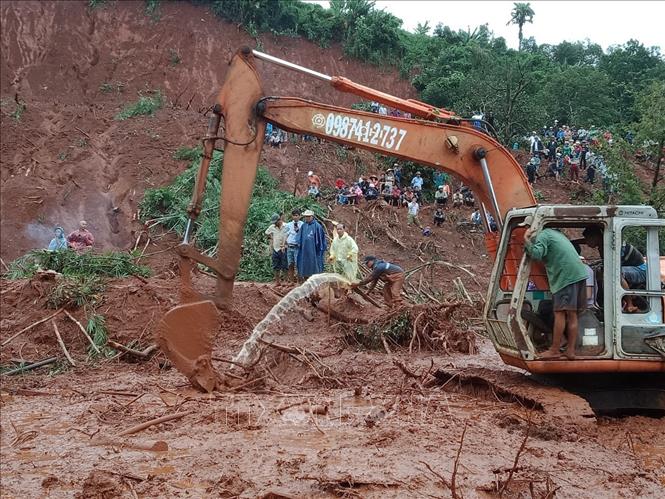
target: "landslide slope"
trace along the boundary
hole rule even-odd
[[[90,9],[87,2],[53,2],[7,1],[0,6],[1,39],[0,84],[2,146],[0,164],[2,231],[0,254],[5,261],[48,243],[53,225],[63,225],[70,231],[80,219],[87,219],[96,235],[99,248],[127,248],[133,241],[133,220],[146,188],[165,184],[186,167],[171,156],[181,146],[195,146],[207,126],[203,113],[211,104],[224,79],[228,60],[240,46],[256,46],[257,41],[235,25],[222,21],[205,8],[186,3],[164,2],[159,6],[160,19],[154,20],[146,14],[144,2],[110,2],[102,8]],[[349,77],[353,80],[399,96],[415,98],[415,90],[395,73],[345,57],[338,46],[324,49],[302,39],[261,35],[261,47],[267,52],[324,73]],[[338,93],[325,83],[258,62],[266,94],[296,96],[348,107],[359,98]],[[294,178],[289,169],[297,166],[300,172],[345,162],[335,157],[333,144],[299,154],[266,150],[262,161],[283,180]],[[137,101],[139,94],[160,90],[165,105],[152,116],[141,116],[118,122],[114,117],[127,105]],[[323,177],[334,177],[332,170]]]

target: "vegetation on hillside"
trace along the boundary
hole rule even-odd
[[[623,135],[638,119],[636,97],[653,82],[665,80],[665,62],[657,47],[646,47],[634,39],[605,51],[594,42],[562,42],[556,45],[538,44],[534,37],[520,38],[520,51],[507,48],[505,39],[494,36],[486,24],[466,31],[455,31],[441,23],[433,27],[426,23],[412,33],[401,29],[402,21],[384,10],[377,10],[372,0],[331,0],[329,10],[319,5],[287,0],[191,0],[206,5],[220,17],[241,25],[255,37],[264,32],[292,36],[301,36],[324,46],[339,42],[347,55],[375,64],[396,66],[416,87],[422,100],[437,106],[452,109],[464,116],[480,111],[492,114],[500,137],[507,142],[555,120],[584,127],[611,127]],[[528,4],[516,3],[512,12],[506,12],[506,20],[521,28],[539,13]]]
[[[264,232],[269,225],[272,213],[283,213],[286,221],[290,221],[290,214],[293,209],[311,209],[320,217],[324,213],[321,206],[309,198],[296,197],[291,194],[278,190],[278,183],[265,168],[260,167],[257,173],[247,220],[244,231],[243,252],[237,277],[239,280],[270,281],[273,275],[267,238]],[[168,230],[172,230],[182,237],[184,233],[188,218],[186,209],[191,199],[195,178],[201,159],[201,148],[188,149],[182,148],[176,152],[175,157],[193,161],[190,167],[176,178],[171,184],[165,187],[147,190],[141,205],[141,218],[151,226],[160,224]],[[222,153],[215,151],[206,182],[205,195],[200,216],[196,219],[194,242],[205,254],[213,256],[217,253],[219,218],[219,204],[221,189]]]

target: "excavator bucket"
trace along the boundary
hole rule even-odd
[[[219,328],[219,311],[231,310],[234,281],[240,261],[243,235],[265,131],[265,122],[256,113],[256,107],[263,94],[258,76],[252,64],[251,50],[245,47],[233,57],[223,86],[213,107],[204,144],[203,158],[196,178],[192,200],[188,209],[190,218],[183,241],[175,250],[180,255],[181,293],[181,304],[170,310],[160,321],[157,332],[157,342],[174,367],[183,373],[196,388],[211,392],[222,382],[214,369],[211,361],[214,339]],[[224,153],[221,184],[219,243],[216,258],[201,254],[189,241],[189,231],[201,210],[204,189],[217,138],[224,140]],[[203,264],[216,273],[217,280],[215,295],[203,296],[192,288],[191,273],[196,264]],[[222,117],[224,121],[223,134],[219,135]]]
[[[207,300],[179,305],[168,311],[158,325],[157,338],[158,345],[171,361],[176,369],[184,374],[196,388],[209,392],[213,391],[218,384],[218,377],[212,366],[211,358],[213,343],[218,327],[218,310],[212,301]]]

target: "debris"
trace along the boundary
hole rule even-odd
[[[124,436],[136,433],[155,425],[174,420],[183,418],[185,416],[193,414],[196,411],[187,411],[164,416],[147,421],[138,425],[132,427],[117,434],[118,437]]]
[[[54,319],[52,321],[53,328],[59,344],[69,363],[74,367],[77,365],[69,353],[61,336]]]
[[[80,322],[73,317],[67,310],[64,310],[65,315],[77,325],[84,335],[89,342],[92,347],[97,353],[101,353],[98,347],[94,342]]]
[[[4,346],[11,342],[14,339],[20,335],[36,326],[45,322],[55,317],[64,310],[64,307],[60,307],[57,311],[50,315],[38,321],[31,324],[10,337],[1,344]]]
[[[57,361],[57,357],[51,357],[51,358],[25,365],[9,371],[2,373],[5,376],[18,374],[26,372],[43,366],[51,364]]]
[[[111,340],[108,341],[109,346],[122,351],[128,354],[141,358],[145,359],[149,358],[151,354],[155,352],[158,348],[157,344],[153,344],[147,347],[143,351],[139,350],[133,349],[121,344]]]

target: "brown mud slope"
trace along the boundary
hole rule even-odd
[[[326,315],[314,309],[311,323],[298,310],[288,313],[268,331],[269,340],[292,352],[268,349],[252,375],[234,372],[246,381],[233,390],[204,395],[191,389],[182,375],[167,366],[161,353],[146,361],[127,355],[103,361],[87,360],[85,340],[71,321],[59,315],[55,320],[78,367],[47,376],[48,367],[27,376],[3,377],[0,445],[3,497],[436,497],[449,497],[453,486],[458,497],[493,497],[505,486],[504,497],[662,497],[665,492],[665,438],[661,421],[638,417],[610,420],[592,418],[581,400],[518,379],[523,375],[500,366],[491,346],[479,336],[477,354],[450,354],[389,345],[391,352],[367,350],[348,340],[349,327],[327,325]],[[173,304],[173,279],[152,279],[148,282],[128,279],[111,283],[98,309],[107,316],[110,340],[142,348],[150,344],[157,318]],[[238,311],[228,315],[221,326],[214,350],[215,367],[222,371],[255,325],[280,298],[269,286],[241,283],[236,290]],[[38,284],[27,282],[4,283],[2,339],[48,314]],[[45,322],[2,348],[3,363],[12,357],[38,359],[60,354],[51,325]],[[175,419],[139,430],[134,427],[152,419],[174,415]],[[212,289],[213,281],[204,275],[195,284],[204,289]]]
[[[0,171],[2,198],[2,238],[0,252],[5,260],[14,258],[29,249],[47,244],[54,225],[62,224],[70,231],[82,217],[89,221],[101,248],[124,248],[132,243],[132,221],[145,189],[164,184],[185,167],[171,157],[180,146],[192,147],[204,133],[207,119],[201,114],[212,104],[224,78],[226,67],[233,53],[243,45],[255,47],[257,42],[235,25],[221,21],[204,8],[181,2],[160,2],[160,19],[155,22],[145,13],[145,2],[111,2],[102,8],[89,9],[86,2],[53,2],[5,1],[0,7],[1,38],[0,89],[2,124]],[[260,42],[266,52],[332,75],[342,75],[387,92],[406,97],[416,97],[413,88],[395,74],[344,57],[338,46],[326,49],[299,39],[261,35]],[[347,106],[360,99],[340,93],[323,83],[258,62],[266,94],[302,97]],[[138,92],[160,90],[165,97],[165,106],[153,116],[117,121],[113,118],[125,106],[138,100]],[[316,158],[309,157],[301,172],[318,167]],[[16,117],[17,102],[25,104],[25,110]],[[269,152],[265,162],[272,163]]]

